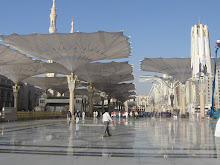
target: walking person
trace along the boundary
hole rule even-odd
[[[215,133],[215,141],[217,154],[217,158],[220,158],[220,118],[219,118],[216,124]]]
[[[121,116],[121,114],[120,110],[118,114],[119,120]]]
[[[105,110],[105,113],[103,115],[103,121],[104,129],[104,133],[103,137],[107,137],[112,135],[110,133],[109,130],[109,124],[110,120],[112,123],[113,121],[109,114],[108,110]]]
[[[75,114],[76,123],[80,122],[79,121],[80,113],[79,115],[79,110],[77,110],[77,112]]]
[[[69,124],[70,124],[72,116],[70,109],[68,112],[68,120]]]
[[[86,119],[85,118],[85,112],[83,110],[82,115],[82,120]]]
[[[215,137],[218,137],[219,139],[220,135],[220,118],[219,118],[216,124],[215,133]]]

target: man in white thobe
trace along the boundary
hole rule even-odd
[[[113,121],[109,114],[108,110],[105,110],[105,113],[103,115],[103,121],[104,129],[104,133],[103,137],[107,137],[112,135],[110,133],[109,130],[109,126],[108,128],[110,120],[112,122]]]

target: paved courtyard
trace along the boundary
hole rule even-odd
[[[83,165],[114,165],[118,164],[123,165],[156,164],[167,165],[196,164],[200,165],[207,164],[220,164],[220,138],[213,137],[215,126],[217,120],[201,120],[186,119],[160,118],[114,119],[114,123],[110,127],[111,137],[102,137],[103,131],[103,126],[100,119],[87,118],[85,121],[81,121],[77,124],[73,121],[69,124],[66,119],[46,120],[40,120],[12,122],[4,122],[0,123],[0,165],[56,165],[60,164],[64,165],[68,164]]]

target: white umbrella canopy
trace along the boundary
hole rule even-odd
[[[107,81],[109,84],[110,79],[114,78],[114,79],[119,78],[118,81],[119,82],[124,80],[118,75],[126,75],[131,74],[133,70],[132,69],[131,65],[126,62],[117,62],[103,63],[98,62],[94,63],[89,63],[78,69],[76,73],[79,77],[80,78],[92,84],[98,82],[105,80],[109,78]]]
[[[61,94],[61,95],[66,92],[69,91],[68,84],[67,82],[66,84],[62,84],[51,88],[53,90],[55,90]],[[76,91],[80,90],[78,87],[88,86],[88,82],[87,84],[76,83],[75,95],[76,93],[77,95]],[[88,93],[87,89],[83,89],[86,90]]]
[[[22,81],[28,83],[29,83],[33,85],[35,85],[41,88],[45,91],[49,89],[60,85],[65,85],[63,86],[67,85],[67,78],[65,77],[30,77]]]
[[[116,98],[118,96],[125,96],[136,95],[136,92],[134,91],[126,91],[122,92],[120,91],[116,91],[114,92],[113,92],[110,94],[111,96]]]
[[[134,80],[134,76],[131,74],[121,74],[119,75],[103,76],[103,78],[98,80],[99,81],[97,81],[93,83],[94,85],[97,84],[115,84],[123,82],[130,81]]]
[[[12,65],[12,64],[14,65],[22,63],[26,63],[34,61],[32,59],[32,58],[25,56],[27,55],[22,54],[19,52],[10,48],[9,46],[1,45],[0,46],[0,66],[3,65]]]
[[[105,60],[123,58],[127,58],[131,53],[130,49],[130,44],[128,41],[129,38],[123,35],[123,32],[109,32],[99,31],[94,33],[82,33],[80,32],[70,33],[38,34],[23,35],[13,34],[8,36],[0,35],[2,41],[8,44],[18,50],[24,53],[36,58],[43,59],[52,60],[65,66],[70,72],[74,72],[81,66],[89,62],[100,60]]]
[[[128,100],[129,96],[135,95],[137,94],[133,91],[130,92],[128,91],[122,93],[119,91],[117,92],[115,92],[111,94],[111,97],[113,97],[120,101],[123,101],[121,102]]]
[[[135,85],[132,83],[123,83],[119,84],[103,83],[97,83],[93,85],[98,88],[98,89],[107,93],[108,94],[118,91],[121,91],[122,93],[127,91],[134,90],[135,90]]]
[[[133,95],[129,94],[127,95],[119,95],[115,97],[115,98],[123,103],[128,100],[132,98]]]
[[[45,91],[49,89],[52,89],[57,91],[62,94],[68,90],[68,88],[67,77],[30,77],[28,78],[23,80],[23,82],[33,84],[31,85],[35,85],[41,88]],[[80,87],[88,85],[88,83],[81,82],[77,81],[76,86],[76,87]]]
[[[163,73],[173,77],[177,79],[182,83],[185,84],[185,83],[188,79],[192,77],[191,60],[190,58],[146,58],[142,61],[141,62],[141,70],[151,72]]]
[[[115,86],[116,85],[120,85],[117,83],[121,83],[122,82],[134,80],[134,79],[133,75],[129,74],[124,74],[126,75],[119,75],[111,76],[107,77],[109,76],[104,77],[103,75],[102,79],[96,80],[98,81],[93,82],[93,86],[101,91],[103,91],[107,93],[108,93],[109,88],[110,90],[114,90]]]
[[[32,76],[41,74],[46,73],[56,73],[67,74],[68,72],[66,69],[66,68],[59,64],[55,63],[48,63],[36,61],[31,61],[33,62],[20,64],[12,65],[6,65],[0,66],[0,74],[1,74],[7,77],[12,80],[15,84],[17,84],[21,81],[27,78]]]

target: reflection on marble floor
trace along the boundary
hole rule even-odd
[[[102,136],[103,130],[103,126],[100,119],[87,119],[83,121],[81,119],[77,125],[73,120],[70,124],[64,119],[52,120],[39,120],[19,122],[0,123],[1,132],[0,135],[0,161],[3,160],[2,154],[10,154],[38,156],[41,155],[48,156],[72,156],[85,157],[124,158],[187,158],[199,159],[201,158],[216,159],[220,158],[220,138],[215,138],[214,135],[215,125],[218,120],[204,120],[200,121],[188,119],[179,119],[175,120],[172,118],[150,118],[128,119],[114,119],[115,123],[110,125],[110,131],[113,136],[104,138]]]

